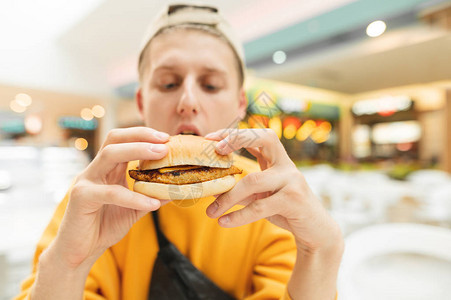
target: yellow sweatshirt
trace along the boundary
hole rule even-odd
[[[286,286],[295,262],[296,252],[294,240],[291,233],[272,224],[265,219],[237,228],[223,228],[218,225],[217,220],[209,218],[205,212],[207,207],[215,198],[208,197],[189,207],[183,207],[170,203],[160,208],[159,214],[162,230],[173,244],[200,270],[211,280],[228,293],[239,299],[289,299]],[[110,299],[141,300],[146,299],[154,263],[158,249],[158,245],[153,223],[150,216],[146,215],[136,223],[122,240],[107,250],[93,265],[86,282],[84,299]],[[36,275],[37,264],[39,256],[55,237],[64,214],[68,199],[67,195],[57,208],[51,221],[41,237],[34,256],[32,274],[22,283],[22,291],[15,299],[27,299]],[[236,179],[240,179],[249,173],[261,170],[257,163],[244,157],[235,156],[235,165],[244,170]],[[133,180],[127,176],[129,187],[133,186]],[[129,169],[137,167],[135,162],[129,164]]]

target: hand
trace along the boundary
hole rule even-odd
[[[265,218],[276,225],[293,233],[298,249],[308,252],[312,252],[333,248],[336,242],[341,240],[341,234],[338,226],[325,209],[320,201],[312,192],[301,173],[290,159],[279,139],[274,131],[270,129],[224,129],[205,135],[207,139],[217,140],[216,151],[220,154],[228,154],[241,148],[245,148],[256,157],[261,168],[262,172],[251,173],[238,182],[233,189],[219,196],[207,209],[207,215],[212,218],[216,218],[222,215],[235,205],[244,205],[245,207],[220,217],[218,221],[222,227],[235,227],[250,223]]]
[[[103,145],[95,158],[83,172],[78,176],[71,192],[65,215],[52,249],[64,266],[75,269],[85,262],[89,265],[94,263],[106,249],[118,242],[125,236],[134,223],[150,211],[156,210],[165,203],[129,190],[126,181],[126,174],[127,162],[135,160],[153,160],[160,159],[166,155],[168,150],[164,142],[168,141],[169,135],[149,128],[141,127],[118,129],[110,131]]]

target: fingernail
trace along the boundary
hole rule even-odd
[[[156,132],[155,135],[157,137],[161,140],[165,140],[169,138],[169,134],[162,132]]]
[[[203,137],[208,138],[214,136],[214,132],[210,132],[212,133],[209,133]]]
[[[230,222],[230,217],[227,215],[222,217],[219,219],[220,224],[221,223],[222,224],[226,224]]]
[[[167,148],[167,146],[163,144],[152,144],[150,147],[151,151],[154,152],[160,153],[165,151]]]
[[[159,201],[155,199],[149,199],[149,203],[152,208],[154,208],[160,206],[160,201]]]
[[[207,209],[207,214],[211,215],[215,215],[214,214],[218,209],[219,206],[216,201],[212,203]]]

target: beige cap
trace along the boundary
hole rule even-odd
[[[244,52],[242,44],[236,36],[231,26],[219,13],[217,8],[209,6],[182,4],[174,4],[165,7],[157,16],[149,26],[141,44],[140,51],[140,57],[142,52],[153,37],[163,28],[184,24],[196,24],[212,26],[226,38],[236,53],[240,61],[241,71],[244,75]]]

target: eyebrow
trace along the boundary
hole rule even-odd
[[[154,72],[161,70],[172,70],[177,69],[177,66],[173,65],[160,65],[162,66],[157,66],[154,70]]]
[[[179,67],[177,65],[173,64],[163,64],[159,66],[157,66],[154,70],[154,72],[162,71],[166,70],[170,71],[177,70]],[[202,69],[202,71],[206,71],[208,73],[216,73],[222,75],[226,75],[227,72],[224,69],[212,67],[203,66]]]
[[[221,75],[226,75],[226,71],[225,70],[212,67],[203,67],[202,70],[207,71],[209,73],[217,73]]]

